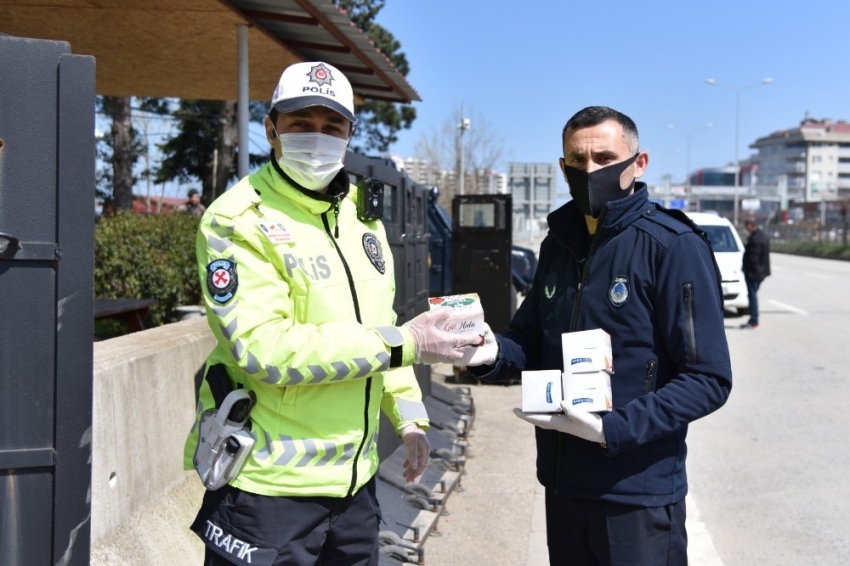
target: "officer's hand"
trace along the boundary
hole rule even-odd
[[[462,358],[465,346],[481,344],[482,337],[475,333],[450,333],[438,329],[437,325],[442,323],[450,317],[452,311],[448,308],[443,307],[421,313],[404,325],[410,332],[413,337],[416,346],[415,363],[429,364],[444,363],[452,363]]]
[[[602,418],[599,414],[578,410],[562,400],[561,404],[564,414],[535,413],[526,413],[514,408],[514,414],[520,418],[534,425],[546,429],[553,430],[572,435],[593,442],[605,444],[606,440],[603,429]]]
[[[499,347],[498,343],[488,324],[484,323],[483,343],[479,346],[469,346],[465,348],[463,358],[455,363],[455,365],[462,366],[469,366],[490,365],[494,363],[498,355]]]
[[[418,482],[424,473],[428,463],[430,450],[430,445],[427,439],[426,433],[415,424],[409,424],[404,427],[401,432],[402,438],[407,449],[407,457],[403,465],[403,475],[406,481],[411,482]]]

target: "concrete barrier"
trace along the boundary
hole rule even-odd
[[[91,564],[95,566],[165,566],[203,563],[204,548],[200,540],[189,529],[205,491],[195,472],[182,470],[184,440],[194,420],[196,382],[200,380],[207,356],[216,344],[205,317],[199,317],[94,343],[91,508]],[[386,530],[414,546],[419,547],[434,527],[444,502],[460,479],[460,469],[448,471],[437,463],[436,456],[418,488],[428,489],[439,496],[439,509],[424,510],[403,498],[410,494],[381,481],[379,488]],[[451,407],[458,394],[434,385],[437,391],[425,400],[434,426],[428,433],[435,452],[451,452],[464,443],[448,433],[464,424],[461,419],[471,419]],[[405,452],[391,426],[383,425],[381,435],[383,477],[400,479]],[[416,535],[406,526],[426,522],[420,515],[433,515],[423,531]],[[422,371],[430,392],[430,367]],[[438,431],[448,429],[444,436]]]
[[[194,420],[195,388],[194,382],[215,342],[205,317],[188,320],[100,342],[94,343],[92,471],[91,489],[92,531],[91,564],[98,566],[119,564],[130,566],[203,563],[203,545],[188,528],[205,491],[194,473],[182,470],[183,442]]]

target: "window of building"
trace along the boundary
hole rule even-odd
[[[820,163],[821,161],[821,156],[819,155],[812,155],[812,163]]]

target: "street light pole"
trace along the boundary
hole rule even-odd
[[[464,165],[464,146],[463,139],[465,131],[470,128],[471,124],[470,120],[464,117],[463,104],[461,106],[461,122],[457,125],[460,132],[459,140],[460,144],[459,151],[459,194],[464,195],[464,182],[465,178]]]
[[[741,86],[735,86],[723,84],[711,78],[707,78],[706,83],[711,86],[718,86],[732,90],[736,92],[736,107],[735,130],[735,160],[734,164],[735,170],[734,197],[733,224],[738,227],[739,207],[740,169],[739,158],[738,160],[739,140],[740,106],[740,93],[742,90],[770,84],[773,82],[772,78],[765,78],[759,83]]]

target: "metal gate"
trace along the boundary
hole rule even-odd
[[[368,177],[382,182],[384,186],[383,223],[393,258],[396,288],[393,307],[397,315],[397,324],[401,325],[427,309],[427,299],[429,295],[427,212],[427,198],[428,188],[414,183],[405,172],[397,170],[391,160],[371,158],[349,151],[345,159],[345,168],[354,184]],[[392,452],[399,444],[398,438],[383,416],[378,443],[379,453],[384,456]],[[425,365],[415,365],[414,370],[424,398],[431,394],[431,378],[430,367]]]
[[[485,313],[486,320],[494,332],[501,333],[505,331],[516,309],[516,294],[512,285],[512,245],[511,194],[492,195],[460,195],[452,199],[452,294],[478,293]]]
[[[80,565],[89,564],[90,520],[92,389],[94,187],[95,165],[94,127],[95,79],[93,58],[71,55],[68,43],[0,36],[0,271],[0,564],[5,566]]]

